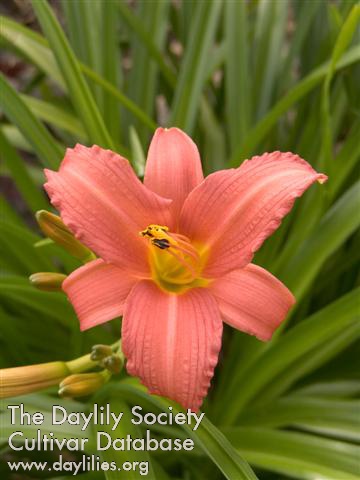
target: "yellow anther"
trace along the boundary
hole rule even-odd
[[[151,238],[158,238],[160,239],[164,238],[164,234],[170,230],[167,226],[162,226],[154,224],[151,224],[144,230],[138,233],[142,236],[143,236]]]
[[[167,249],[172,246],[176,246],[177,242],[167,233],[170,229],[166,226],[164,226],[153,224],[151,224],[144,230],[138,233],[142,236],[149,238],[151,243],[155,246],[162,250]]]
[[[200,266],[200,259],[197,251],[192,244],[189,238],[181,234],[170,232],[168,227],[154,224],[150,224],[146,229],[138,233],[143,237],[147,238],[150,244],[155,248],[151,249],[151,263],[153,268],[154,278],[162,285],[167,285],[168,289],[175,285],[175,292],[187,285],[194,283],[198,277]]]

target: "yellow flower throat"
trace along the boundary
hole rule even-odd
[[[182,293],[190,288],[207,286],[208,280],[200,277],[201,272],[204,263],[203,259],[187,237],[180,234],[170,232],[168,227],[152,224],[144,230],[138,233],[149,240],[149,258],[153,280],[157,283],[159,287],[168,292],[177,293]]]

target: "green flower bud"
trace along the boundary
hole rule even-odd
[[[93,346],[92,349],[90,358],[94,361],[99,361],[111,355],[112,355],[113,351],[111,347],[107,345],[98,344]]]
[[[105,368],[111,372],[111,373],[116,374],[120,373],[122,369],[124,364],[123,357],[115,354],[105,358],[102,363]]]
[[[50,272],[39,272],[33,274],[29,277],[30,283],[35,287],[41,290],[48,291],[61,291],[62,283],[66,279],[66,275]]]
[[[59,383],[63,378],[67,376],[70,372],[65,362],[52,362],[48,363],[38,364],[27,366],[3,369],[0,372],[0,398],[6,398],[25,394],[37,391]]]
[[[59,387],[59,392],[58,392],[61,397],[70,397],[72,398],[85,396],[93,393],[103,386],[106,382],[109,377],[101,372],[92,372],[94,373],[74,374],[69,376],[64,379],[61,383]]]
[[[36,213],[36,218],[39,225],[44,234],[66,250],[72,255],[85,263],[95,259],[96,258],[93,252],[76,239],[70,230],[65,226],[60,217],[44,210],[41,210]]]

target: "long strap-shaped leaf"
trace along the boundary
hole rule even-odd
[[[87,84],[81,72],[79,65],[73,52],[55,16],[46,0],[34,0],[32,5],[43,31],[48,40],[62,74],[67,85],[72,102],[79,116],[82,120],[89,137],[90,141],[106,148],[115,148]]]
[[[0,129],[0,146],[1,156],[3,159],[5,165],[10,172],[13,179],[17,187],[30,209],[34,212],[41,209],[48,208],[48,203],[45,197],[31,177],[28,171],[25,163],[19,156],[16,151]]]
[[[38,67],[42,71],[51,77],[62,89],[67,89],[62,75],[51,51],[48,46],[48,42],[38,33],[5,16],[0,16],[1,27],[0,32],[0,38],[10,45],[11,48],[19,52]]]
[[[148,53],[156,62],[164,78],[169,86],[173,87],[176,83],[176,76],[173,71],[172,67],[167,64],[162,53],[158,48],[151,35],[144,27],[143,23],[138,18],[124,2],[118,2],[117,5],[122,18],[128,26],[137,36],[142,42]]]
[[[360,380],[351,378],[345,379],[338,380],[330,379],[327,381],[321,381],[314,383],[307,384],[297,389],[293,395],[304,397],[314,397],[328,399],[347,399],[360,396]]]
[[[316,195],[308,196],[300,206],[297,211],[296,222],[293,223],[290,233],[285,243],[274,259],[271,266],[272,272],[276,274],[280,273],[287,269],[287,266],[301,246],[308,237],[314,226],[318,224],[322,211],[320,207],[313,198],[321,199],[320,192]],[[355,167],[360,158],[360,120],[356,120],[348,134],[337,155],[334,164],[333,174],[330,178],[328,184],[328,194],[331,200],[333,199]]]
[[[352,40],[353,35],[356,29],[359,25],[360,15],[360,5],[358,4],[353,6],[341,29],[335,44],[325,78],[322,91],[321,117],[322,133],[322,141],[319,168],[326,168],[329,174],[331,174],[333,169],[332,157],[333,153],[332,150],[333,146],[330,107],[330,87],[333,75],[334,75],[336,65]]]
[[[98,0],[76,2],[64,0],[61,3],[70,42],[78,59],[111,83],[114,87],[118,87],[121,72],[120,57],[120,51],[118,47],[118,21],[117,2]],[[105,90],[96,85],[90,84],[100,111],[106,121],[107,127],[115,143],[120,139],[120,115],[119,106]]]
[[[315,478],[331,480],[358,480],[358,458],[359,450],[357,446],[345,442],[323,439],[318,436],[284,431],[280,431],[262,428],[234,428],[224,430],[232,443],[246,459],[256,466],[303,479]]]
[[[34,249],[34,243],[39,240],[39,237],[30,231],[30,230],[1,219],[0,222],[0,251],[8,253],[5,255],[1,255],[1,264],[2,266],[11,260],[13,264],[13,271],[20,274],[27,275],[37,271],[50,271],[54,268],[52,262],[41,254],[38,250]],[[8,278],[3,276],[3,280]]]
[[[225,22],[226,48],[225,80],[226,88],[226,111],[231,151],[234,151],[240,142],[244,140],[250,125],[251,117],[251,97],[249,94],[249,85],[250,81],[249,68],[248,27],[247,4],[244,2],[229,1],[225,3],[225,13],[224,18]]]
[[[171,124],[179,127],[191,133],[193,129],[199,102],[207,75],[208,61],[211,46],[213,42],[219,16],[221,10],[222,2],[218,1],[209,2],[202,0],[196,3],[195,12],[191,28],[192,33],[185,53],[172,107],[172,111]]]
[[[203,418],[200,425],[196,431],[193,431],[191,427],[186,425],[181,425],[187,435],[192,437],[195,442],[201,449],[218,467],[228,480],[256,480],[257,477],[249,466],[241,457],[224,435],[206,418]],[[170,403],[158,397],[146,394],[144,389],[135,379],[130,379],[123,382],[109,385],[103,389],[99,395],[101,398],[112,395],[112,396],[117,392],[128,401],[152,410],[163,411],[169,412],[168,407]],[[173,413],[175,414],[181,411],[174,403],[171,403]]]
[[[307,352],[290,365],[261,389],[261,392],[253,402],[254,406],[261,403],[265,404],[272,403],[275,399],[280,397],[284,392],[289,391],[294,384],[300,379],[305,377],[328,363],[343,351],[348,348],[360,338],[360,323],[355,321],[346,326],[335,336],[328,338],[311,350]]]
[[[48,167],[57,167],[63,155],[63,150],[56,142],[48,131],[40,121],[33,114],[12,86],[8,83],[3,75],[0,75],[0,105],[8,118],[16,125],[23,134],[26,139],[33,147],[43,164]]]
[[[335,435],[340,435],[345,438],[352,439],[360,439],[360,417],[359,413],[360,405],[360,400],[337,400],[293,395],[280,399],[265,406],[261,406],[256,408],[247,409],[239,419],[239,423],[243,426],[276,427],[285,426],[304,425],[315,430],[333,431]]]
[[[254,37],[254,44],[252,49],[252,53],[254,60],[254,70],[252,74],[252,86],[254,109],[255,115],[257,119],[261,118],[270,106],[279,73],[281,63],[281,56],[279,52],[284,41],[285,32],[287,24],[288,0],[276,1],[259,0],[256,12],[256,17]]]
[[[312,72],[297,84],[271,108],[271,110],[249,131],[245,140],[241,143],[231,159],[231,164],[236,167],[243,160],[252,154],[257,145],[260,144],[267,134],[276,123],[279,118],[293,105],[319,84],[324,79],[330,62],[326,62],[326,64],[322,65]],[[360,46],[357,45],[348,50],[341,58],[334,68],[335,72],[339,70],[359,61],[360,59]]]
[[[48,45],[48,43],[42,36],[4,16],[0,16],[1,25],[0,34],[0,38],[2,38],[27,58],[42,71],[48,75],[62,88],[66,90],[66,86],[53,54]],[[101,76],[88,67],[80,63],[80,69],[91,81],[100,86],[109,93],[112,98],[121,104],[135,116],[145,125],[149,126],[150,129],[155,130],[156,125],[151,118],[146,115],[140,108],[118,89]]]
[[[122,413],[123,417],[117,427],[114,431],[109,425],[99,426],[92,426],[92,429],[100,440],[102,446],[106,445],[108,440],[103,438],[99,432],[103,432],[112,438],[113,441],[119,438],[126,438],[127,435],[130,435],[132,439],[141,438],[142,434],[140,427],[131,422],[132,415],[128,406],[123,399],[113,396],[106,400],[111,404],[111,411],[118,415]],[[145,477],[150,480],[156,480],[156,476],[153,469],[152,462],[149,452],[135,449],[128,450],[117,450],[111,448],[100,451],[100,455],[102,459],[110,464],[115,461],[119,468],[126,462],[137,463],[138,469],[128,471],[124,477],[129,480],[137,480],[143,477],[140,468],[143,462],[147,462],[148,466],[148,473]],[[106,480],[119,480],[119,472],[110,470],[104,473]]]
[[[358,181],[336,202],[326,214],[320,223],[313,235],[308,239],[295,257],[289,261],[282,271],[278,272],[280,277],[293,292],[299,301],[309,288],[312,282],[327,258],[360,226],[360,218],[358,214],[358,203],[360,196],[360,181]]]
[[[142,41],[133,36],[132,62],[137,67],[130,70],[128,81],[128,94],[139,107],[150,116],[154,114],[155,101],[157,93],[159,74],[158,64],[153,61]],[[142,2],[139,6],[139,15],[144,21],[144,27],[158,49],[162,51],[164,45],[168,13],[169,13],[169,0],[163,0],[160,2]],[[143,144],[146,144],[148,139],[148,131],[140,128],[139,122],[130,115],[124,116],[124,124],[133,125],[138,131]],[[123,3],[119,1],[119,6]]]
[[[79,140],[84,139],[86,135],[81,122],[77,118],[73,111],[58,105],[38,98],[33,96],[22,94],[21,98],[33,113],[37,117],[41,120],[46,122],[55,127],[70,133]]]
[[[290,330],[254,359],[245,371],[235,379],[223,402],[226,402],[228,397],[232,398],[236,393],[236,401],[230,402],[228,407],[221,416],[221,422],[231,424],[250,401],[257,395],[260,390],[279,374],[286,371],[289,366],[324,343],[340,334],[344,328],[355,322],[358,315],[358,297],[360,293],[360,287],[321,310]]]

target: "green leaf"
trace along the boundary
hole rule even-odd
[[[123,471],[109,471],[105,472],[105,476],[106,480],[119,480],[123,478],[127,480],[131,480],[140,479],[144,476],[140,469],[141,462],[147,462],[149,471],[145,478],[152,480],[156,479],[150,455],[147,451],[138,451],[134,449],[121,451],[110,448],[100,453],[101,459],[110,463],[114,461],[120,469],[124,462],[137,462],[137,470]],[[131,435],[131,439],[142,438],[142,433],[139,427],[131,422],[132,415],[130,410],[126,403],[120,399],[116,398],[112,395],[106,399],[111,406],[111,411],[117,414],[123,413],[123,416],[116,430],[112,430],[111,427],[106,425],[93,427],[98,432],[104,432],[111,436],[112,440],[120,438],[126,438],[127,435]],[[101,439],[101,445],[107,444],[108,440]]]
[[[272,379],[271,383],[264,387],[261,394],[258,399],[254,400],[254,404],[260,402],[266,403],[271,402],[286,391],[288,391],[293,384],[300,379],[313,372],[328,362],[360,338],[360,325],[356,322],[344,327],[343,330],[333,337],[325,340],[322,344],[318,345],[289,366],[287,369]]]
[[[307,396],[321,398],[330,398],[339,399],[350,398],[354,396],[359,396],[360,392],[360,380],[353,380],[342,380],[326,382],[312,383],[304,386],[300,388],[295,391],[296,396]]]
[[[0,37],[4,38],[9,44],[17,47],[19,51],[28,57],[30,61],[53,79],[66,91],[66,85],[55,60],[53,53],[48,47],[48,43],[42,36],[19,24],[5,17],[0,16],[1,26],[0,33]],[[118,89],[112,84],[85,65],[80,64],[80,69],[88,79],[100,86],[109,93],[111,97],[121,104],[131,112],[143,123],[155,131],[156,125],[140,108]],[[46,58],[46,62],[40,61],[39,58]],[[43,56],[39,55],[43,52]]]
[[[9,203],[1,193],[0,198],[0,209],[4,222],[13,224],[20,227],[24,227],[25,223],[22,217],[15,210],[12,205],[9,204]]]
[[[224,168],[226,164],[226,144],[225,133],[222,127],[210,105],[203,97],[200,106],[200,117],[199,122],[202,129],[205,140],[204,144],[204,148],[202,152],[202,159],[204,174],[208,174],[213,172],[216,170]]]
[[[28,308],[30,316],[45,316],[49,322],[49,326],[55,321],[64,326],[68,326],[77,327],[76,322],[72,323],[75,318],[71,307],[63,293],[46,292],[40,291],[29,285],[16,281],[16,283],[7,277],[0,280],[0,296],[4,302],[14,301],[20,309],[23,307]]]
[[[328,432],[340,437],[351,440],[360,440],[360,418],[359,414],[360,404],[360,400],[350,400],[342,401],[311,397],[292,395],[258,407],[246,409],[238,419],[241,426],[277,427],[292,426],[309,429],[316,431],[320,431],[324,434]]]
[[[256,480],[257,478],[249,466],[234,449],[230,442],[226,438],[207,418],[203,418],[200,425],[196,431],[193,431],[191,427],[182,424],[182,427],[187,435],[192,438],[201,449],[217,466],[228,480]],[[168,411],[169,403],[165,400],[155,396],[146,394],[143,387],[131,380],[118,384],[109,386],[109,390],[114,393],[116,391],[129,401],[143,406],[151,411],[157,410],[164,411]],[[172,402],[173,414],[182,411]]]
[[[102,12],[101,21],[101,33],[99,51],[101,58],[101,71],[102,77],[117,89],[119,88],[121,80],[121,53],[118,47],[119,40],[118,30],[119,16],[117,10],[117,2],[102,2],[101,3]],[[114,101],[113,96],[105,89],[100,88],[102,91],[102,108],[103,116],[106,120],[110,134],[116,143],[120,143],[122,136],[120,120],[120,109],[118,103]],[[108,52],[104,56],[103,52]]]
[[[360,157],[360,142],[358,141],[360,137],[360,120],[357,120],[353,125],[339,151],[334,162],[334,168],[336,164],[336,171],[329,184],[329,189],[333,198],[337,194],[345,181],[352,172],[357,163],[359,163]]]
[[[103,87],[109,94],[126,108],[144,124],[148,127],[153,131],[156,129],[156,123],[132,101],[119,90],[89,68],[84,65],[81,65],[82,70],[87,77],[97,84]]]
[[[90,3],[88,2],[81,2],[81,6],[78,2],[73,2],[65,0],[61,0],[62,12],[65,20],[64,24],[68,38],[76,56],[82,61],[91,66],[91,60],[88,55],[89,49],[87,42],[90,32],[85,32],[88,26],[86,23],[88,19],[83,17],[83,3]],[[79,28],[80,23],[83,28]],[[96,13],[98,16],[98,11]]]
[[[306,95],[322,81],[326,74],[330,62],[326,62],[325,64],[317,68],[299,82],[271,108],[267,114],[249,131],[245,140],[241,143],[231,159],[231,166],[238,166],[241,161],[251,155],[254,150],[261,142],[283,114],[294,104]],[[340,70],[360,60],[360,46],[354,46],[345,53],[336,65],[335,71]]]
[[[230,139],[231,151],[235,151],[239,143],[243,141],[250,127],[251,105],[251,97],[248,95],[250,83],[250,78],[249,71],[250,67],[249,58],[247,9],[248,5],[244,2],[229,1],[225,3],[225,11],[226,59],[225,70],[226,92],[226,105],[228,130]]]
[[[129,86],[128,91],[129,95],[138,106],[152,118],[155,106],[155,98],[158,85],[159,70],[158,65],[149,55],[147,46],[137,37],[137,33],[133,36],[133,48],[132,61],[136,68],[131,69],[129,76]],[[160,2],[141,2],[139,5],[139,15],[143,20],[144,28],[154,43],[157,49],[162,51],[166,32],[167,19],[170,5],[168,0],[164,0]],[[125,122],[131,125],[133,124],[139,133],[141,138],[144,142],[148,140],[148,132],[140,128],[139,122],[130,115],[125,116]],[[128,8],[124,6],[120,9]],[[146,82],[143,81],[146,77]]]
[[[93,0],[90,2],[72,2],[62,1],[62,5],[65,13],[66,23],[69,33],[69,38],[72,48],[77,59],[101,75],[102,51],[101,39],[102,33],[101,28],[103,12],[101,1],[97,0]],[[102,103],[102,97],[101,92],[96,87],[92,86],[92,91],[98,107],[101,111]],[[78,28],[81,23],[81,29]]]
[[[294,294],[298,301],[303,297],[326,260],[360,225],[360,218],[358,214],[358,204],[360,197],[360,180],[350,188],[331,208],[323,218],[318,227],[311,237],[303,244],[297,255],[290,260],[281,272],[277,272],[283,281]]]
[[[7,408],[8,405],[18,405],[20,399],[24,406],[24,410],[32,414],[39,411],[44,415],[44,420],[41,426],[41,433],[49,435],[51,431],[58,440],[74,438],[82,439],[89,438],[89,440],[86,444],[88,453],[96,453],[94,441],[87,430],[82,431],[81,426],[72,424],[66,420],[61,424],[52,424],[52,411],[53,405],[59,405],[66,409],[67,413],[74,412],[83,411],[82,404],[67,400],[48,397],[42,394],[32,394],[5,400],[1,400],[0,405],[0,424],[2,425],[1,432],[0,441],[7,443],[10,435],[16,431],[20,431],[28,438],[35,438],[38,430],[39,426],[32,423],[29,425],[25,422],[20,423],[18,414],[16,417],[14,425],[10,424],[10,412]]]
[[[28,275],[37,271],[51,271],[53,267],[52,263],[35,249],[33,245],[40,238],[29,230],[0,219],[0,247],[2,252],[1,259],[1,264],[13,272]],[[14,270],[11,269],[13,265]]]
[[[291,72],[291,69],[301,53],[301,49],[310,29],[311,24],[313,23],[315,14],[321,5],[321,0],[313,0],[310,2],[304,2],[301,9],[295,9],[294,14],[296,17],[296,28],[290,43],[289,44],[288,52],[281,68],[282,68],[281,74],[279,80],[280,85],[282,88],[278,90],[283,92],[284,86],[288,83]]]
[[[176,83],[176,77],[173,71],[172,67],[170,67],[164,59],[164,54],[159,50],[150,33],[145,28],[143,24],[131,10],[127,6],[125,2],[118,2],[117,4],[121,17],[130,28],[132,32],[136,34],[139,39],[147,50],[149,54],[156,62],[164,78],[167,82],[169,86],[173,87]]]
[[[32,62],[37,65],[40,70],[44,72],[56,81],[57,84],[64,89],[66,88],[63,76],[55,60],[53,53],[48,47],[48,45],[41,35],[13,20],[4,16],[0,16],[1,27],[0,32],[0,36],[4,39],[14,48]]]
[[[144,175],[146,159],[144,152],[142,148],[141,143],[135,128],[131,126],[130,129],[130,142],[131,146],[132,156],[131,156],[134,169],[136,173],[139,177],[143,177]]]
[[[193,435],[203,450],[212,460],[229,480],[236,478],[237,479],[250,479],[254,480],[257,478],[251,469],[241,457],[234,452],[234,445],[206,418],[204,418],[196,436]]]
[[[116,2],[110,1],[93,0],[92,2],[76,2],[62,1],[62,6],[64,11],[71,44],[78,58],[95,72],[111,83],[114,87],[118,87],[121,68],[119,61],[120,57],[118,47],[117,29],[118,15]],[[120,116],[119,107],[108,93],[98,85],[92,83],[91,87],[99,109],[107,123],[108,129],[113,139],[119,141],[120,137]],[[78,29],[81,23],[82,28]]]
[[[308,479],[326,478],[328,480],[354,480],[358,478],[358,448],[348,443],[326,439],[313,435],[303,434],[259,428],[230,428],[224,430],[230,441],[252,465],[297,478]]]
[[[29,95],[21,95],[22,99],[36,117],[43,121],[44,121],[55,127],[70,133],[78,140],[82,140],[86,139],[86,134],[82,125],[74,113],[65,108]]]
[[[105,148],[110,148],[114,149],[113,143],[103,121],[87,84],[84,79],[77,60],[55,16],[46,0],[34,0],[32,5],[38,20],[48,40],[66,84],[75,109],[82,120],[91,142],[95,143]]]
[[[19,149],[29,153],[34,153],[34,150],[16,126],[11,124],[6,124],[1,126],[0,130],[11,145]]]
[[[194,15],[191,26],[191,36],[182,63],[179,77],[172,106],[172,113],[170,124],[183,129],[191,134],[193,130],[200,100],[207,73],[208,58],[210,54],[213,43],[222,4],[217,1],[212,2],[200,1],[196,3]]]
[[[332,151],[333,145],[330,110],[330,86],[335,70],[336,65],[347,48],[351,41],[356,28],[359,24],[360,16],[360,5],[355,5],[350,12],[341,29],[335,44],[325,78],[323,85],[321,110],[322,124],[322,145],[320,158],[321,162],[319,166],[321,168],[326,168],[330,175],[333,170],[332,159],[333,152]]]
[[[288,0],[274,1],[260,0],[257,9],[257,20],[255,26],[254,45],[253,49],[255,66],[253,76],[253,102],[256,107],[256,119],[261,118],[269,108],[279,72],[280,61],[281,57],[279,53],[284,40],[285,30],[287,24]]]
[[[272,272],[280,275],[292,260],[299,249],[308,238],[318,223],[325,207],[325,201],[334,198],[359,161],[360,155],[360,146],[358,140],[360,133],[360,122],[356,121],[349,132],[335,159],[336,170],[330,178],[326,186],[327,190],[325,195],[320,192],[310,191],[306,196],[302,203],[297,210],[296,222],[294,222],[285,244],[271,265]]]
[[[35,116],[30,110],[12,86],[8,83],[3,75],[0,75],[0,104],[6,115],[20,130],[26,139],[32,146],[42,162],[46,166],[56,168],[63,156],[63,149],[58,145],[44,126]]]
[[[19,156],[16,151],[8,141],[0,129],[0,151],[5,165],[8,169],[19,191],[30,209],[34,212],[38,210],[48,208],[48,203],[43,194],[37,187],[27,170],[26,165],[23,160]]]
[[[247,369],[236,376],[236,381],[232,389],[226,392],[225,402],[236,394],[237,400],[231,403],[221,416],[221,422],[228,424],[235,420],[245,406],[251,402],[259,392],[278,375],[287,370],[290,366],[300,359],[338,335],[348,326],[356,322],[358,314],[358,296],[360,292],[360,287],[347,294],[294,327],[275,341],[266,349],[253,359]]]
[[[51,360],[66,360],[80,354],[81,344],[79,340],[79,333],[78,324],[64,295],[60,293],[42,292],[30,286],[27,279],[23,277],[12,277],[6,276],[0,279],[0,301],[5,313],[9,317],[0,318],[1,322],[7,322],[6,327],[0,329],[1,332],[6,332],[6,341],[13,345],[17,345],[17,338],[20,332],[27,342],[22,342],[22,356],[26,360],[22,362],[30,364],[45,362]],[[10,365],[13,366],[19,364],[19,358],[15,355]],[[49,330],[56,341],[57,342],[49,342]],[[11,324],[7,323],[11,317]]]

